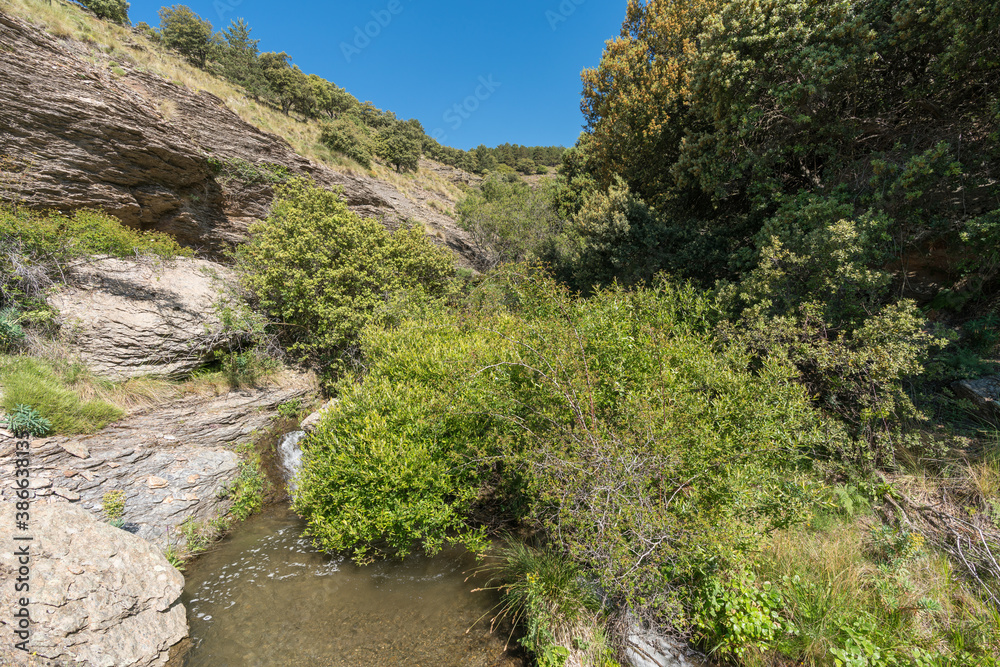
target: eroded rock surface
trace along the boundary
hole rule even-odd
[[[62,504],[36,504],[31,508],[29,530],[22,534],[30,535],[30,611],[32,622],[29,649],[45,660],[28,660],[27,654],[14,649],[12,615],[21,594],[15,592],[13,581],[20,566],[14,552],[27,543],[14,541],[15,506],[6,501],[0,505],[0,573],[0,607],[10,612],[0,615],[0,665],[59,664],[99,667],[157,667],[167,663],[170,649],[189,634],[184,608],[179,602],[185,578],[171,566],[156,547],[128,532],[106,525],[78,507]]]
[[[17,199],[28,206],[69,211],[86,207],[106,210],[131,226],[168,232],[185,245],[214,253],[245,238],[248,224],[267,215],[274,189],[267,179],[228,178],[218,165],[238,162],[268,169],[278,166],[295,175],[309,176],[324,187],[342,186],[347,204],[360,215],[377,218],[392,229],[410,218],[422,224],[435,241],[459,253],[464,265],[476,254],[472,241],[451,219],[422,202],[411,200],[392,185],[364,175],[344,174],[301,157],[282,139],[246,123],[219,98],[205,91],[195,92],[120,61],[115,72],[103,65],[106,54],[90,44],[55,37],[25,22],[0,11],[0,156],[11,158],[24,170],[22,175],[9,181],[0,196]],[[138,44],[125,43],[125,48],[142,49]]]
[[[315,390],[313,378],[288,374],[275,386],[211,397],[189,396],[132,416],[93,435],[31,440],[31,484],[37,505],[72,503],[100,517],[104,495],[117,489],[126,492],[124,519],[127,529],[161,547],[184,545],[184,537],[178,527],[189,518],[202,522],[226,513],[231,505],[226,493],[239,474],[239,457],[230,447],[268,429],[279,405],[308,396]],[[14,437],[8,432],[0,430],[0,497],[4,505],[14,502]]]
[[[97,375],[114,380],[150,375],[176,376],[187,374],[203,365],[214,350],[226,345],[228,338],[222,331],[218,310],[223,284],[235,282],[228,270],[219,264],[197,259],[179,259],[163,262],[124,260],[108,258],[77,265],[66,272],[68,283],[48,299],[58,311],[63,335],[71,340],[75,354]]]
[[[1000,418],[1000,375],[996,375],[973,380],[963,380],[953,384],[953,388],[958,396],[971,400],[976,407],[983,413],[986,418]]]

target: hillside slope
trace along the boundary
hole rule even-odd
[[[463,265],[476,253],[470,238],[439,210],[449,208],[447,200],[433,209],[427,196],[410,198],[394,185],[365,174],[343,173],[299,155],[285,140],[251,125],[229,108],[223,100],[204,90],[196,92],[144,69],[101,57],[113,48],[53,34],[12,15],[0,12],[0,95],[5,101],[0,111],[0,157],[3,161],[0,197],[35,208],[77,209],[87,207],[106,210],[130,226],[167,232],[186,245],[215,254],[227,244],[241,240],[249,223],[266,215],[274,184],[292,175],[307,175],[324,187],[342,187],[349,207],[360,215],[379,218],[390,229],[409,220],[418,221],[435,240],[457,252]],[[123,42],[124,47],[138,54],[148,48],[140,40]]]

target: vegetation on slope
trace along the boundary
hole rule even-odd
[[[736,665],[995,665],[1000,644],[1000,480],[997,429],[949,392],[950,381],[991,372],[998,354],[1000,92],[1000,6],[968,0],[630,1],[621,36],[608,44],[600,66],[583,75],[588,130],[564,157],[557,186],[532,190],[495,173],[458,208],[462,222],[488,250],[487,275],[466,284],[450,283],[446,263],[412,233],[386,234],[353,218],[335,196],[292,181],[240,257],[247,284],[288,347],[329,373],[340,401],[305,444],[308,457],[294,502],[319,544],[364,559],[460,543],[479,549],[491,536],[518,533],[540,546],[508,554],[495,581],[526,623],[525,643],[543,666],[606,661],[599,627],[618,648],[634,618],[690,640],[719,659]],[[327,118],[325,136],[315,121],[293,125],[310,152],[323,136],[333,149],[406,167],[417,129],[297,71],[285,54],[257,54],[246,26],[235,26],[190,59],[209,69],[224,67],[256,101],[241,102],[246,113],[278,124],[286,114]],[[167,24],[147,36],[181,45]],[[548,269],[503,264],[523,260],[546,262]]]

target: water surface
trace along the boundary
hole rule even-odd
[[[496,598],[490,593],[470,592],[480,582],[466,579],[475,562],[469,553],[455,549],[432,558],[421,556],[360,567],[347,560],[317,552],[301,534],[303,522],[285,507],[277,507],[244,523],[215,549],[188,566],[183,604],[187,607],[193,645],[183,664],[189,667],[353,666],[493,667],[521,664],[503,654],[506,635],[490,635],[489,624]]]

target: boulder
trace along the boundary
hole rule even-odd
[[[62,333],[80,358],[95,374],[115,381],[145,375],[182,376],[205,364],[213,351],[226,345],[229,337],[223,330],[217,310],[224,284],[232,284],[235,280],[228,269],[210,261],[184,258],[157,262],[108,258],[97,258],[66,270],[67,284],[49,297],[49,303],[57,310]]]
[[[315,430],[326,412],[338,403],[339,399],[331,399],[316,411],[307,416],[300,424],[300,429],[306,433],[311,433]]]
[[[625,635],[624,664],[630,667],[701,667],[707,664],[703,657],[680,642],[670,637],[654,631],[630,614],[625,620],[626,631]]]
[[[973,380],[964,380],[953,383],[952,388],[959,397],[969,399],[987,419],[993,419],[1000,418],[1000,375],[995,375]]]
[[[171,649],[188,635],[185,609],[179,602],[185,579],[156,548],[140,538],[100,522],[82,509],[66,504],[32,506],[28,530],[17,535],[30,535],[31,542],[14,541],[15,506],[7,501],[0,506],[0,608],[10,612],[0,615],[0,664],[25,665],[33,664],[86,665],[90,667],[150,667],[166,665]],[[37,657],[29,660],[28,654],[14,649],[13,613],[22,595],[30,597],[31,632],[28,647]],[[20,566],[14,551],[27,544],[30,555],[30,592],[16,594],[13,582]]]

